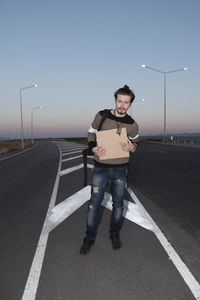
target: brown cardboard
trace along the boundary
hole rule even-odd
[[[112,159],[119,158],[129,157],[129,152],[123,151],[121,147],[120,142],[127,143],[127,133],[126,128],[122,128],[120,136],[118,133],[117,135],[117,129],[107,130],[101,131],[97,131],[96,134],[97,142],[98,146],[101,146],[105,148],[106,149],[106,153],[104,156],[100,157],[99,156],[100,160]]]

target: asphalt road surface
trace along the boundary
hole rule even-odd
[[[1,180],[0,191],[1,204],[0,217],[0,300],[43,300],[58,300],[75,299],[80,300],[100,299],[172,300],[181,300],[200,299],[199,273],[200,265],[199,255],[200,237],[199,208],[199,189],[200,149],[196,148],[148,143],[141,143],[136,153],[131,156],[130,168],[131,172],[130,188],[124,194],[126,209],[121,236],[123,247],[119,250],[113,250],[108,236],[111,201],[108,189],[101,211],[101,220],[95,244],[88,255],[84,256],[80,255],[79,251],[85,232],[85,217],[90,191],[90,179],[92,171],[93,158],[89,159],[88,170],[89,176],[87,188],[83,186],[83,168],[81,154],[82,145],[69,142],[59,142],[55,143],[41,142],[39,146],[31,150],[0,162],[0,176]]]

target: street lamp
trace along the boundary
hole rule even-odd
[[[144,102],[146,100],[142,99],[140,99],[135,101],[134,102],[134,103],[139,102]]]
[[[20,106],[21,122],[21,146],[23,150],[24,147],[24,138],[23,125],[23,121],[22,106],[22,90],[34,87],[37,87],[37,84],[29,86],[28,86],[20,89]]]
[[[146,100],[142,99],[138,99],[140,100],[134,100],[133,103],[140,102],[144,102]],[[131,118],[132,116],[132,104],[131,106]]]
[[[33,118],[34,120],[33,115],[33,111],[39,109],[43,108],[41,107],[43,106],[38,106],[31,109],[31,139],[32,145],[34,143],[33,136]]]
[[[147,68],[152,70],[163,74],[164,76],[164,140],[166,136],[166,76],[167,74],[176,72],[181,71],[185,71],[189,68],[185,67],[180,69],[177,69],[169,71],[166,72],[161,70],[150,67],[144,64],[140,65],[144,68]]]

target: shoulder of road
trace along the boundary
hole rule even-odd
[[[28,151],[33,149],[37,147],[40,144],[38,143],[36,144],[35,144],[32,146],[27,147],[22,150],[20,149],[21,150],[16,150],[6,154],[1,154],[0,157],[0,161],[3,161],[10,158],[21,154]]]
[[[187,147],[196,148],[200,148],[200,143],[185,143],[169,142],[165,142],[149,141],[145,141],[145,143],[151,143],[158,144],[167,145],[176,146]]]

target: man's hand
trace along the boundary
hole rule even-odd
[[[130,151],[133,152],[136,150],[137,144],[130,143],[132,142],[128,139],[127,138],[127,143],[125,143],[121,142],[120,144],[122,148],[123,151],[128,152]]]
[[[106,153],[106,149],[105,148],[101,146],[97,146],[97,147],[92,148],[92,152],[100,157],[104,156]]]

